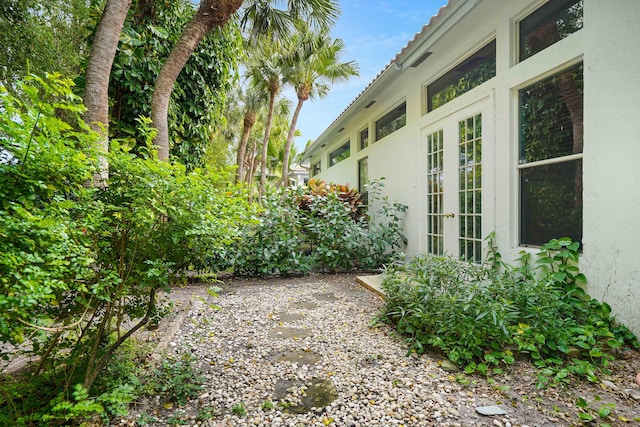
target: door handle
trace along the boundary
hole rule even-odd
[[[444,218],[454,218],[455,216],[455,214],[453,213],[448,213],[446,214],[442,214]]]

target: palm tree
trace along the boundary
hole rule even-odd
[[[263,37],[259,39],[256,48],[253,50],[254,54],[250,59],[249,68],[247,72],[253,85],[257,88],[264,91],[268,96],[269,101],[262,145],[261,170],[261,175],[259,191],[260,195],[264,195],[266,188],[267,158],[268,146],[276,100],[282,86],[283,72],[284,65],[282,52],[283,46],[281,42]]]
[[[292,85],[295,89],[298,101],[292,117],[284,152],[282,178],[283,187],[288,186],[288,176],[289,160],[299,114],[304,103],[309,99],[326,97],[330,89],[330,84],[346,80],[350,77],[358,75],[358,66],[354,61],[340,62],[340,56],[344,50],[344,42],[340,39],[331,39],[328,27],[313,33],[308,27],[300,26],[300,31],[292,41],[295,51],[287,58],[288,70],[286,74],[286,82]]]
[[[333,25],[340,14],[339,8],[336,0],[287,0],[287,11],[274,8],[275,0],[252,0],[247,2],[241,18],[241,27],[249,33],[249,41],[254,42],[266,34],[273,40],[287,40],[294,31],[294,26],[300,21],[306,21],[313,29]]]
[[[156,81],[152,98],[152,115],[153,125],[158,131],[154,142],[158,149],[158,157],[163,160],[167,160],[169,153],[169,138],[167,117],[169,102],[175,80],[199,42],[212,28],[223,25],[228,22],[245,1],[243,0],[201,0],[200,6],[193,19],[189,22],[161,70]],[[241,22],[244,28],[252,27],[251,33],[255,35],[262,34],[262,30],[266,24],[269,31],[265,33],[273,37],[285,34],[294,22],[304,19],[315,24],[327,25],[333,23],[338,16],[339,11],[336,0],[288,0],[286,12],[272,7],[276,0],[248,0],[242,15]]]
[[[108,94],[110,73],[115,56],[120,35],[132,0],[107,0],[91,46],[86,73],[86,80],[83,99],[86,109],[84,119],[94,131],[100,135],[98,152],[106,154],[109,148],[108,127],[109,98]],[[108,163],[105,156],[101,155],[99,159],[99,171],[94,178],[94,185],[104,185],[108,176]]]
[[[263,116],[258,122],[258,125],[252,133],[253,146],[247,162],[250,166],[245,175],[245,182],[252,186],[258,159],[263,164],[262,159],[265,159],[265,168],[269,165],[270,153],[273,153],[272,145],[278,145],[277,140],[285,141],[285,135],[288,131],[288,127],[291,104],[290,100],[284,97],[280,96],[276,99],[272,120],[271,129],[266,154],[262,148],[259,156],[257,151],[260,140],[262,140],[265,132],[266,121]],[[265,169],[265,176],[269,172]],[[267,113],[263,109],[262,114]],[[279,145],[285,146],[284,142]]]
[[[242,134],[238,144],[237,157],[236,183],[242,182],[244,176],[246,161],[246,153],[247,145],[251,131],[256,122],[257,115],[264,106],[266,100],[263,92],[254,86],[250,84],[244,92],[240,90],[239,97],[242,101],[243,106],[242,129]]]
[[[158,131],[153,143],[158,147],[158,158],[162,160],[168,160],[169,154],[168,111],[170,97],[177,77],[200,41],[212,28],[224,25],[240,7],[244,0],[202,0],[199,8],[192,20],[188,23],[162,68],[155,82],[151,103],[153,125]]]

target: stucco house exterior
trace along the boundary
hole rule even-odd
[[[615,316],[638,334],[640,330],[640,259],[636,256],[640,242],[640,30],[640,0],[449,0],[304,153],[312,178],[364,187],[368,180],[385,177],[384,195],[408,205],[404,226],[408,241],[406,253],[445,253],[471,261],[480,261],[485,250],[484,238],[494,230],[498,247],[504,259],[513,262],[521,250],[537,253],[537,247],[552,238],[568,236],[582,243],[580,266],[588,280],[588,293],[611,304]]]

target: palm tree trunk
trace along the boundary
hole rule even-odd
[[[263,140],[262,152],[261,167],[261,176],[259,192],[260,197],[266,193],[266,180],[267,166],[268,144],[272,124],[273,114],[275,104],[276,96],[277,91],[271,90],[270,96],[268,113],[265,128],[265,132]]]
[[[244,171],[246,152],[247,143],[252,129],[255,123],[256,116],[252,114],[246,114],[244,118],[243,127],[243,133],[241,139],[239,143],[237,154],[237,163],[238,167],[236,173],[236,183],[242,182],[244,175]]]
[[[154,143],[158,148],[158,159],[168,161],[169,151],[168,110],[170,97],[177,77],[202,38],[214,27],[224,25],[242,4],[244,0],[202,0],[197,13],[187,25],[171,53],[162,68],[155,83],[152,99],[152,116],[153,126],[158,130]]]
[[[252,145],[252,149],[249,158],[249,167],[245,174],[244,180],[250,188],[253,183],[253,177],[255,173],[256,169],[256,161],[257,141],[255,138]]]
[[[288,177],[289,159],[295,133],[298,118],[305,99],[298,98],[298,102],[292,118],[288,133],[287,139],[284,152],[283,159],[282,182],[283,188],[288,187]]]
[[[99,169],[94,178],[94,185],[105,185],[108,175],[108,162],[105,155],[109,150],[108,128],[109,124],[109,100],[108,93],[111,68],[114,60],[122,28],[132,1],[128,0],[107,0],[106,4],[91,47],[86,74],[86,81],[83,98],[86,109],[84,119],[92,129],[101,136],[97,147],[99,153]]]

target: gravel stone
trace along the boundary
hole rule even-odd
[[[467,383],[458,382],[457,375],[442,371],[443,364],[426,355],[407,355],[407,345],[391,326],[372,322],[384,305],[379,296],[357,284],[353,275],[339,275],[231,283],[215,298],[203,291],[193,300],[189,312],[166,351],[171,357],[188,353],[193,355],[206,380],[199,397],[180,408],[166,409],[161,399],[148,399],[147,406],[137,411],[155,415],[159,426],[169,425],[169,419],[183,410],[186,425],[206,427],[253,426],[287,427],[308,426],[384,427],[389,426],[419,427],[434,426],[489,426],[538,427],[559,425],[534,407],[513,399],[507,416],[492,419],[478,413],[477,408],[504,402],[505,396],[477,377]],[[303,408],[303,402],[325,402],[313,399],[319,380],[331,385],[331,399],[322,407]],[[232,407],[242,403],[247,415],[234,415]],[[198,415],[204,407],[215,411],[205,419],[199,419]],[[263,408],[264,402],[272,402],[273,409]]]

